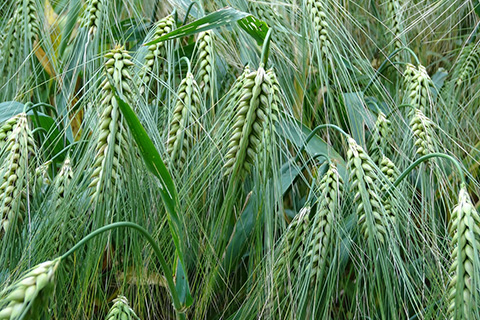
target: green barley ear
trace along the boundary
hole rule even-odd
[[[62,166],[54,180],[53,185],[54,183],[57,201],[57,208],[59,204],[58,202],[63,200],[65,197],[65,191],[68,187],[70,183],[73,178],[73,172],[71,164],[71,161],[69,157],[66,157]]]
[[[82,22],[82,26],[86,28],[88,32],[89,37],[93,38],[95,35],[100,25],[103,16],[105,4],[104,5],[104,0],[86,0],[86,5]]]
[[[149,46],[147,55],[146,55],[144,64],[140,72],[140,76],[142,83],[140,87],[140,93],[143,94],[149,85],[151,78],[154,73],[156,66],[163,63],[166,58],[166,43],[167,42],[163,41]],[[175,26],[175,20],[173,15],[170,15],[158,21],[155,25],[155,29],[152,41],[159,38],[173,30]]]
[[[350,169],[350,175],[351,187],[355,192],[354,203],[357,204],[358,224],[361,228],[361,230],[367,241],[372,237],[382,243],[384,243],[387,235],[387,221],[386,217],[379,193],[379,189],[380,183],[377,174],[372,166],[372,161],[365,152],[362,147],[358,145],[354,139],[348,138],[349,148],[347,152],[348,162],[348,166]]]
[[[14,14],[14,20],[17,28],[19,27],[24,36],[32,43],[39,36],[40,32],[38,15],[35,0],[24,0],[19,2],[17,8]],[[25,25],[28,28],[25,31]]]
[[[73,211],[67,206],[62,206],[66,200],[68,189],[69,191],[70,184],[73,178],[73,171],[70,158],[66,157],[62,166],[57,175],[53,181],[53,189],[54,193],[52,196],[52,200],[54,203],[54,212],[67,211],[67,214],[61,215],[60,228],[56,229],[57,234],[52,235],[52,239],[58,239],[57,248],[57,254],[63,253],[65,249],[73,247],[76,242],[74,236],[74,232],[72,232],[74,217]],[[68,271],[73,264],[73,255],[69,255],[66,259],[68,263],[66,265]]]
[[[323,61],[329,58],[330,54],[331,46],[331,42],[328,29],[327,15],[325,11],[325,7],[324,0],[306,0],[306,6],[307,12],[309,16],[310,22],[313,26],[316,32],[315,38],[319,42],[319,46],[321,49],[320,55]]]
[[[427,117],[423,113],[420,109],[415,108],[413,111],[413,116],[410,122],[410,127],[414,135],[415,139],[414,144],[416,148],[416,153],[420,156],[426,155],[430,153],[435,153],[436,151],[435,141],[433,137],[433,122]]]
[[[105,56],[107,60],[105,64],[105,76],[101,86],[101,114],[97,139],[95,160],[91,177],[91,200],[92,202],[100,196],[105,186],[110,184],[110,181],[115,184],[121,180],[121,172],[120,163],[124,157],[124,149],[128,141],[127,130],[116,99],[111,88],[112,83],[118,91],[122,92],[127,101],[131,104],[132,98],[132,83],[129,69],[133,64],[131,57],[122,47],[117,47]],[[108,77],[114,80],[111,84]]]
[[[208,97],[210,94],[210,89],[214,83],[215,79],[214,70],[215,72],[214,51],[214,34],[210,29],[209,31],[201,32],[198,35],[196,45],[196,50],[198,50],[197,65],[197,77],[199,85],[200,91],[203,97]]]
[[[6,142],[7,136],[10,134],[17,123],[18,119],[18,117],[13,117],[9,119],[4,123],[2,125],[0,128],[0,149],[1,151],[6,144]]]
[[[186,76],[180,83],[177,94],[177,101],[173,113],[169,128],[169,133],[167,143],[167,152],[169,155],[169,164],[178,168],[182,168],[187,161],[187,156],[199,134],[199,127],[198,123],[201,110],[201,100],[198,86],[192,73],[188,72]]]
[[[11,285],[1,294],[0,305],[0,320],[31,319],[44,308],[48,301],[54,282],[55,273],[62,259],[58,258],[54,260],[42,263],[34,267],[17,281]]]
[[[261,20],[266,22],[270,26],[277,24],[279,19],[281,19],[280,15],[278,14],[276,6],[273,5],[272,0],[265,1],[259,2],[248,1],[248,12],[253,13],[255,17],[259,18]]]
[[[383,156],[381,161],[379,167],[381,171],[390,183],[394,183],[398,177],[400,173],[398,169],[394,163],[387,157]],[[395,213],[392,206],[391,201],[391,197],[387,194],[383,200],[383,204],[386,214],[391,220],[394,226],[396,221]],[[389,188],[388,184],[382,184],[381,192],[385,193]]]
[[[389,141],[392,133],[391,128],[391,123],[383,112],[379,112],[375,125],[375,127],[371,137],[370,144],[368,149],[372,159],[375,163],[375,164],[379,165],[383,155],[387,150],[389,146]]]
[[[478,314],[478,298],[480,287],[480,268],[479,261],[480,257],[479,253],[480,243],[480,217],[471,200],[465,185],[462,185],[458,198],[458,204],[453,211],[450,222],[450,234],[452,237],[451,265],[449,271],[451,274],[451,279],[448,288],[448,313],[449,319],[475,319]]]
[[[35,191],[33,192],[37,192],[41,193],[45,192],[47,187],[51,185],[51,181],[50,177],[48,173],[48,170],[50,163],[48,162],[41,165],[35,169],[35,174],[34,172],[35,180]]]
[[[279,291],[283,291],[286,286],[286,281],[291,273],[295,274],[300,270],[298,270],[304,251],[304,244],[310,225],[310,220],[309,216],[311,211],[311,207],[307,202],[290,223],[282,238],[280,245],[279,256],[275,263],[274,270],[274,277]]]
[[[419,65],[417,69],[407,65],[407,72],[411,74],[408,77],[408,89],[409,102],[413,109],[418,109],[424,114],[430,111],[430,107],[432,100],[430,92],[430,88],[433,87],[433,83],[426,70],[422,65]]]
[[[25,206],[23,202],[26,194],[25,190],[29,179],[29,161],[30,155],[35,154],[35,144],[30,130],[28,126],[27,116],[24,112],[12,118],[15,120],[15,125],[12,119],[6,122],[12,125],[11,131],[7,135],[3,150],[4,161],[1,165],[0,174],[0,194],[2,221],[2,228],[5,233],[9,232],[10,226],[23,219],[23,214],[25,210]]]
[[[404,32],[403,23],[404,23],[402,15],[402,5],[401,0],[389,0],[387,3],[387,17],[388,21],[387,25],[389,28],[393,38],[392,37],[393,46],[393,50],[400,49],[405,47]],[[395,57],[395,61],[401,61],[401,54],[397,54]]]
[[[227,121],[231,121],[232,116],[235,111],[237,103],[238,104],[242,94],[244,85],[246,86],[253,87],[254,83],[254,79],[248,78],[249,84],[244,84],[247,80],[247,75],[251,74],[252,70],[251,72],[249,65],[246,65],[242,73],[237,78],[233,84],[231,89],[229,91],[227,100],[222,111],[223,118]]]
[[[135,313],[131,307],[129,306],[128,301],[126,297],[119,295],[114,301],[114,303],[112,307],[106,317],[105,320],[130,320],[137,319],[139,320],[139,318]]]
[[[460,86],[465,83],[469,83],[477,71],[480,64],[480,43],[470,43],[465,49],[463,54],[463,61],[461,61],[460,68],[458,74],[458,78],[456,82],[456,86]]]
[[[5,43],[1,45],[2,49],[1,56],[5,61],[4,68],[5,72],[11,66],[17,66],[24,63],[25,56],[25,52],[29,52],[33,49],[34,41],[39,38],[40,30],[36,2],[35,0],[18,0],[16,4],[16,8],[11,19],[8,22],[6,28],[4,38]],[[25,49],[25,45],[30,46]],[[14,69],[16,73],[19,69]]]
[[[306,246],[306,251],[307,263],[312,263],[310,276],[312,284],[316,284],[322,281],[321,276],[323,269],[329,266],[328,252],[332,239],[334,227],[334,222],[339,212],[341,206],[340,202],[343,191],[343,180],[337,170],[336,165],[332,163],[326,173],[319,181],[317,179],[318,197],[315,213],[310,231],[312,234],[310,242]]]
[[[235,103],[233,124],[233,132],[229,140],[226,158],[226,162],[224,166],[225,172],[225,176],[232,174],[243,176],[243,174],[250,171],[250,167],[254,164],[256,156],[260,152],[265,151],[268,153],[274,128],[274,122],[278,119],[279,97],[279,87],[273,70],[265,71],[262,64],[257,71],[252,72],[245,76],[242,87],[239,101]]]

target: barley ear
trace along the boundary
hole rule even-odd
[[[107,315],[105,319],[106,320],[132,320],[137,319],[139,320],[139,317],[138,317],[130,306],[126,297],[119,295],[114,301],[114,303]]]
[[[58,258],[57,259],[39,264],[33,268],[5,290],[6,294],[0,300],[0,320],[32,319],[36,313],[43,309],[48,302],[54,282],[55,273],[62,259]]]
[[[25,211],[24,199],[26,195],[26,189],[29,178],[29,160],[31,155],[35,154],[35,143],[28,125],[27,116],[24,112],[6,122],[12,125],[12,129],[7,135],[3,149],[4,161],[0,167],[0,206],[3,232],[8,233],[10,226],[15,225],[23,220],[23,214]]]
[[[214,70],[215,72],[214,51],[214,32],[210,31],[200,32],[198,35],[196,44],[197,56],[197,77],[201,95],[205,98],[209,97],[212,85],[214,84],[215,79]]]
[[[372,135],[370,142],[369,148],[369,153],[371,157],[375,164],[379,165],[382,158],[384,154],[386,154],[389,147],[389,143],[391,136],[392,131],[391,128],[391,123],[383,112],[379,112]]]
[[[478,293],[480,289],[480,265],[479,261],[480,257],[479,253],[480,243],[480,217],[471,200],[465,185],[462,185],[458,198],[458,203],[452,212],[449,231],[452,238],[451,264],[449,271],[451,275],[451,279],[448,286],[447,298],[449,319],[474,319],[478,312]]]
[[[402,11],[402,5],[401,0],[387,0],[387,13],[388,21],[387,26],[389,27],[392,37],[393,46],[393,50],[401,49],[401,48],[405,47],[404,32],[403,24],[404,22],[402,16],[403,16]],[[401,61],[401,55],[397,54],[395,57],[395,61]]]
[[[152,78],[155,78],[154,70],[155,71],[157,67],[161,69],[166,58],[166,42],[162,41],[155,44],[149,45],[147,54],[145,57],[145,61],[140,72],[141,85],[140,86],[140,94],[144,93],[148,87]],[[158,21],[155,25],[155,29],[152,41],[153,40],[157,39],[170,32],[174,29],[175,23],[173,15],[170,15]]]
[[[412,110],[416,109],[420,110],[423,114],[427,114],[430,110],[433,99],[432,99],[430,91],[433,86],[433,83],[426,70],[424,66],[420,65],[416,68],[412,68],[412,66],[407,65],[407,73],[409,73],[406,80],[408,85],[408,94],[409,102],[412,106]]]
[[[304,252],[304,244],[310,225],[310,220],[309,216],[311,211],[311,206],[307,203],[297,214],[292,221],[291,221],[282,237],[279,247],[279,253],[274,265],[274,280],[277,286],[277,290],[282,294],[287,286],[287,282],[289,277],[297,275],[299,270],[300,262]]]
[[[317,180],[316,186],[318,190],[318,199],[316,205],[315,212],[311,228],[308,232],[312,235],[306,238],[311,240],[306,244],[305,257],[306,255],[306,263],[311,264],[310,281],[312,286],[318,286],[322,280],[322,271],[329,266],[329,261],[328,252],[332,242],[335,225],[335,221],[338,217],[341,206],[340,202],[343,191],[343,180],[338,172],[335,164],[331,163],[325,175],[319,180]]]
[[[186,76],[180,83],[177,93],[177,101],[175,105],[170,123],[167,144],[167,152],[169,155],[168,166],[174,166],[181,169],[187,162],[187,157],[199,134],[199,121],[201,109],[201,100],[197,84],[192,73],[188,72]]]
[[[105,0],[86,0],[86,5],[82,22],[82,26],[88,30],[88,35],[92,38],[95,36],[99,27],[104,14]]]
[[[458,74],[458,78],[456,82],[457,87],[463,84],[469,84],[476,72],[478,72],[478,67],[480,64],[480,42],[478,43],[472,43],[468,45],[468,49],[466,51],[466,56],[460,67]]]
[[[412,131],[415,138],[414,144],[416,148],[416,153],[420,156],[426,155],[430,153],[436,153],[436,146],[433,134],[433,122],[427,117],[424,114],[421,110],[417,108],[413,110],[413,116],[410,122],[410,127]]]
[[[377,175],[372,165],[373,163],[369,156],[366,154],[362,147],[358,145],[354,139],[350,138],[348,140],[349,148],[347,152],[348,161],[348,165],[350,172],[351,189],[355,192],[354,203],[357,207],[356,210],[358,217],[358,224],[366,240],[368,240],[372,237],[382,243],[384,243],[387,235],[387,218],[379,194],[379,185],[381,185]]]
[[[309,16],[310,22],[313,26],[316,33],[313,37],[318,42],[320,49],[320,56],[322,61],[325,61],[330,58],[331,54],[331,46],[332,46],[328,28],[329,26],[327,19],[327,14],[325,8],[324,0],[306,0],[306,6],[307,12]]]
[[[111,85],[114,85],[117,91],[122,92],[128,103],[132,102],[132,83],[130,73],[130,68],[133,64],[131,61],[131,56],[121,47],[117,47],[106,55],[105,70],[106,74],[101,85],[101,113],[95,151],[95,156],[90,186],[92,202],[102,195],[104,187],[110,184],[119,185],[121,180],[121,162],[124,157],[126,145],[132,139],[129,139],[127,128],[115,97],[112,90]],[[111,83],[109,77],[114,80]]]
[[[242,87],[240,97],[234,108],[233,129],[231,136],[228,142],[224,175],[237,174],[243,176],[248,173],[254,164],[258,154],[262,154],[259,160],[265,162],[263,155],[271,153],[272,141],[274,130],[274,122],[278,119],[279,99],[279,87],[273,70],[265,71],[262,65],[257,70],[245,76]],[[263,168],[264,163],[260,163],[258,167]]]
[[[392,185],[398,177],[400,173],[398,169],[394,163],[387,157],[383,156],[380,162],[380,170]],[[396,225],[396,218],[395,211],[392,205],[391,200],[391,195],[387,194],[382,202],[385,210],[386,216],[390,218],[392,225]],[[383,194],[388,191],[389,185],[383,182],[381,190]]]

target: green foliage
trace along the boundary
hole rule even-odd
[[[92,0],[14,0],[0,4],[0,319],[35,319],[47,315],[56,319],[480,319],[479,197],[480,151],[478,1],[436,0],[341,1],[331,0],[200,1]]]

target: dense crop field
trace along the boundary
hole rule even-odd
[[[196,0],[0,0],[0,319],[453,319],[480,320],[480,46],[480,2],[476,0]]]

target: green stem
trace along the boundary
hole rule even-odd
[[[151,245],[160,263],[166,279],[173,301],[177,314],[177,319],[185,319],[185,314],[179,311],[181,307],[180,301],[177,293],[174,281],[173,282],[172,272],[170,268],[166,262],[162,254],[160,249],[151,235],[145,229],[138,225],[134,223],[130,222],[117,222],[102,227],[92,232],[81,240],[65,253],[61,257],[62,260],[66,258],[77,250],[82,246],[95,237],[103,233],[112,229],[123,228],[131,228],[141,233]]]
[[[185,17],[184,21],[182,25],[185,25],[188,19],[188,17],[190,13],[190,12],[194,5],[196,5],[200,7],[200,6],[196,1],[192,1],[192,2],[187,9],[185,16]]]
[[[179,63],[183,60],[185,60],[187,65],[187,72],[190,73],[191,73],[191,66],[190,62],[188,58],[184,56],[185,57],[180,58]]]
[[[413,110],[413,106],[410,104],[402,104],[398,106],[390,111],[387,115],[388,117],[394,113],[395,112],[403,108],[408,107],[412,108]]]
[[[453,163],[457,170],[459,174],[461,181],[462,185],[466,185],[466,182],[464,172],[459,162],[454,158],[449,155],[441,153],[433,153],[421,157],[413,163],[404,171],[402,173],[396,180],[393,184],[393,187],[397,187],[404,178],[417,166],[421,163],[431,158],[437,157],[438,158],[443,158],[449,160]]]
[[[398,53],[403,50],[407,50],[414,58],[418,66],[419,64],[420,66],[420,61],[416,55],[411,49],[407,47],[402,47],[404,48],[399,48],[395,50],[385,59],[377,70],[375,74],[363,91],[365,93],[368,89],[373,83],[380,73],[384,71],[385,68],[397,64],[403,64],[403,61],[402,63],[392,62],[392,58]],[[387,63],[391,63],[388,66],[387,65]]]
[[[322,129],[327,128],[332,128],[338,131],[346,137],[348,138],[351,136],[348,134],[342,129],[336,125],[332,124],[324,124],[318,126],[312,130],[312,131],[307,137],[304,143],[298,152],[295,158],[294,162],[298,161],[301,154],[305,149],[308,143],[316,134],[316,133]]]
[[[41,102],[34,105],[29,106],[28,109],[26,109],[25,113],[27,113],[30,111],[35,109],[39,107],[43,107],[47,109],[50,109],[53,113],[56,119],[57,117],[58,119],[58,114],[56,110],[52,105],[45,103]]]
[[[266,67],[268,59],[270,47],[270,43],[272,31],[272,27],[271,29],[270,27],[265,38],[262,49],[261,60],[260,60],[262,64]]]

